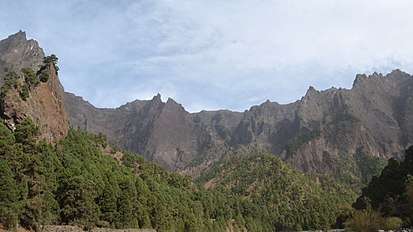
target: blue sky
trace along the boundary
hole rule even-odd
[[[59,57],[60,79],[66,90],[82,96],[97,107],[115,107],[136,99],[150,99],[159,92],[165,101],[170,96],[190,111],[226,109],[242,111],[267,100],[288,103],[300,99],[310,85],[320,90],[332,87],[351,88],[356,73],[388,72],[397,68],[413,74],[413,0],[200,0],[151,0],[119,1],[70,0],[62,1],[50,0],[0,1],[0,37],[4,38],[20,30],[24,30],[29,38],[37,39],[47,54],[54,53]]]

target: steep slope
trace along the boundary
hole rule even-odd
[[[262,215],[264,221],[273,225],[277,231],[282,230],[302,230],[328,228],[335,223],[340,213],[351,208],[351,202],[354,201],[356,194],[347,187],[341,183],[323,176],[307,176],[295,170],[277,157],[269,154],[258,153],[241,158],[233,158],[216,166],[205,175],[201,180],[205,184],[206,188],[214,188],[221,187],[228,190],[236,195],[248,200],[255,205],[254,212],[259,215]]]
[[[69,122],[63,102],[63,89],[57,75],[57,66],[53,63],[44,63],[44,55],[43,51],[35,40],[27,40],[25,33],[20,31],[17,34],[9,36],[7,39],[0,41],[0,58],[4,68],[0,74],[0,79],[3,84],[1,91],[2,95],[0,106],[1,110],[0,115],[6,124],[12,129],[22,120],[27,117],[32,118],[39,127],[42,133],[42,137],[51,142],[56,142],[67,134],[69,127]],[[40,74],[45,74],[44,79],[40,80]],[[4,85],[7,78],[9,79],[7,87]],[[11,78],[5,76],[13,74]],[[25,67],[25,72],[22,71]]]
[[[349,155],[357,159],[361,154],[379,157],[388,158],[398,156],[405,147],[413,141],[411,135],[413,128],[407,126],[413,121],[413,117],[404,113],[412,103],[407,96],[413,84],[413,78],[409,75],[398,70],[396,70],[385,76],[376,73],[370,76],[358,75],[351,90],[339,89],[331,89],[319,92],[310,89],[300,103],[297,113],[302,131],[320,131],[318,135],[299,146],[293,156],[289,158],[295,166],[299,166],[304,170],[314,170],[318,172],[324,172],[322,163],[329,163],[336,167],[342,165],[333,161]]]
[[[374,218],[362,217],[367,213],[377,211],[376,214],[391,220],[396,217],[401,219],[398,226],[411,227],[413,224],[413,145],[405,151],[404,159],[399,162],[394,159],[390,159],[386,167],[382,170],[380,175],[374,177],[362,191],[361,195],[353,205],[357,209],[362,212],[356,213],[352,223],[356,226],[369,226],[376,227],[381,224],[385,224],[383,218],[378,217]],[[398,229],[397,227],[392,230]]]
[[[169,170],[185,172],[196,176],[220,159],[231,156],[235,153],[244,154],[254,150],[260,150],[277,154],[297,167],[308,172],[342,174],[347,171],[362,173],[362,160],[378,157],[385,159],[398,155],[408,144],[413,142],[412,90],[413,86],[413,77],[399,70],[395,70],[385,76],[375,73],[369,76],[358,75],[351,90],[333,88],[319,92],[311,86],[302,99],[291,104],[283,105],[268,101],[243,113],[224,111],[189,113],[181,106],[170,99],[165,103],[161,102],[159,95],[150,101],[136,101],[115,109],[97,109],[89,104],[81,110],[78,106],[85,105],[84,101],[69,94],[65,94],[66,103],[67,109],[76,109],[77,114],[71,113],[69,117],[73,124],[78,125],[81,120],[88,125],[85,129],[106,133],[111,140],[120,143],[123,148],[138,152],[159,162]],[[92,117],[92,112],[98,111],[103,115],[111,112],[111,116]]]
[[[0,142],[0,230],[7,229],[14,230],[17,225],[29,230],[38,231],[43,229],[43,225],[58,224],[83,226],[89,229],[96,226],[115,228],[154,228],[158,231],[227,231],[227,228],[245,228],[242,211],[234,206],[243,200],[218,191],[200,189],[189,177],[167,172],[157,164],[147,161],[139,155],[130,153],[111,146],[102,134],[97,135],[69,128],[62,97],[62,88],[57,76],[57,58],[53,55],[41,58],[40,69],[36,72],[38,65],[20,68],[16,63],[26,65],[22,60],[31,60],[34,65],[38,57],[34,56],[3,62],[9,67],[15,67],[1,77],[4,83],[0,92],[1,105]],[[159,127],[168,122],[167,118],[162,119],[162,111],[168,112],[178,109],[177,120],[181,117],[176,103],[162,103],[159,95],[151,102],[137,102],[123,106],[122,110],[129,112],[151,113],[161,110]],[[105,122],[114,125],[123,118],[116,110],[97,110],[85,116],[102,120],[95,124],[79,120],[78,124],[83,125],[82,129],[100,130],[99,123]],[[18,53],[23,45],[10,41],[2,44],[19,44],[9,50]],[[147,125],[152,126],[154,118],[147,121],[138,121],[143,128]],[[11,36],[7,40],[23,39],[19,36]],[[254,215],[245,215],[255,220],[260,220]],[[239,223],[234,220],[235,215],[242,219]],[[158,102],[160,109],[153,107],[154,102]],[[86,102],[80,109],[90,107]],[[79,100],[75,96],[71,96],[73,101]],[[114,136],[123,131],[114,131]],[[73,109],[71,113],[76,114]]]
[[[45,138],[50,141],[56,141],[67,133],[68,121],[66,111],[73,127],[105,134],[113,142],[128,150],[138,152],[158,162],[169,170],[183,172],[197,176],[209,168],[217,161],[237,155],[247,154],[254,150],[260,150],[276,154],[306,172],[342,174],[348,171],[366,179],[370,171],[363,168],[365,161],[376,163],[372,157],[380,157],[384,159],[398,155],[409,144],[413,142],[413,77],[397,69],[385,76],[375,73],[369,76],[363,75],[357,76],[352,89],[332,89],[318,91],[311,87],[302,99],[290,104],[283,105],[268,101],[242,113],[227,111],[205,111],[189,114],[181,105],[170,99],[162,103],[160,94],[148,101],[135,101],[114,109],[98,109],[81,98],[69,93],[63,93],[54,68],[50,67],[51,75],[48,81],[35,86],[25,100],[19,98],[19,91],[9,91],[2,104],[2,118],[7,121],[9,127],[26,116],[30,116],[40,126]],[[21,78],[21,68],[29,67],[36,71],[43,61],[44,53],[35,40],[27,40],[24,32],[19,32],[0,42],[0,62],[2,75],[0,80],[3,84],[6,71],[16,71]],[[64,106],[59,100],[64,99]]]
[[[42,58],[45,56],[43,51],[35,40],[27,40],[25,32],[19,31],[18,33],[11,35],[6,39],[0,41],[0,77],[4,76],[8,71],[13,70],[20,70],[25,67],[30,67],[36,70],[41,63],[42,65]],[[0,88],[4,83],[4,79],[0,78]]]
[[[226,134],[231,135],[232,131],[227,132],[228,128],[223,124],[228,125],[234,129],[236,125],[232,119],[236,116],[241,116],[241,114],[226,111],[210,113],[211,112],[205,112],[195,115],[187,113],[182,106],[170,98],[166,103],[161,101],[161,97],[159,94],[149,101],[135,101],[124,105],[115,109],[97,109],[82,99],[70,93],[65,93],[64,99],[68,114],[74,127],[95,132],[101,132],[107,135],[112,141],[117,143],[123,148],[132,151],[138,151],[145,156],[155,160],[168,169],[174,171],[181,171],[206,157],[212,157],[205,155],[214,149],[217,153],[217,159],[221,158],[222,151],[227,152],[228,143],[232,140],[228,137],[226,141],[222,141]],[[217,132],[213,129],[204,126],[203,122],[212,123],[216,127],[223,127]],[[219,151],[221,147],[225,148]]]
[[[17,225],[32,231],[42,231],[44,225],[77,225],[89,230],[95,227],[120,228],[126,230],[138,228],[153,228],[157,231],[228,231],[227,228],[243,228],[250,225],[245,223],[243,217],[260,222],[259,215],[251,215],[234,206],[241,203],[243,199],[215,190],[205,190],[194,183],[189,177],[166,171],[155,163],[149,162],[139,155],[120,151],[110,146],[103,136],[70,129],[67,136],[54,145],[38,140],[39,129],[28,117],[12,131],[0,122],[0,214],[0,228],[14,230]],[[234,216],[242,220],[235,221]],[[112,158],[116,151],[117,157]]]

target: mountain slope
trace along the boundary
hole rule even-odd
[[[233,158],[228,161],[216,166],[200,179],[207,188],[213,188],[222,187],[242,198],[247,199],[255,206],[254,211],[256,215],[261,215],[263,221],[272,224],[277,230],[293,229],[299,231],[303,229],[315,229],[328,228],[335,223],[337,218],[341,212],[350,209],[356,195],[349,187],[341,183],[323,176],[307,176],[302,173],[295,170],[280,159],[270,154],[265,154],[259,153],[240,158]]]
[[[69,93],[65,93],[65,103],[69,117],[74,128],[80,128],[95,132],[101,132],[107,134],[109,139],[119,144],[122,148],[132,151],[138,151],[145,156],[155,160],[168,169],[174,171],[181,171],[188,167],[198,159],[203,160],[205,156],[211,158],[211,148],[218,152],[217,157],[220,158],[222,152],[227,152],[228,146],[227,141],[222,141],[222,137],[228,128],[228,126],[234,130],[236,125],[233,120],[234,118],[240,118],[242,114],[225,111],[215,112],[211,114],[207,112],[195,115],[187,113],[182,106],[170,98],[166,103],[161,101],[161,95],[155,96],[152,100],[146,101],[141,101],[137,100],[115,109],[97,109],[82,99]],[[222,127],[220,134],[204,126],[204,121],[216,124],[215,127]],[[231,138],[227,138],[228,142]],[[222,148],[220,153],[219,148]]]
[[[18,225],[30,230],[41,230],[42,225],[78,225],[87,228],[101,227],[114,228],[153,228],[159,231],[226,231],[227,227],[243,228],[243,224],[232,221],[236,214],[242,219],[244,215],[239,209],[232,206],[239,203],[243,200],[214,190],[201,190],[189,177],[167,172],[156,164],[148,162],[138,155],[120,151],[109,146],[104,136],[72,130],[55,145],[39,140],[40,130],[28,117],[16,126],[14,133],[1,123],[0,126],[0,228],[13,229]],[[259,221],[256,215],[247,216]],[[223,200],[227,204],[221,204]]]
[[[194,176],[198,176],[220,160],[258,150],[276,154],[301,170],[312,173],[327,173],[339,175],[346,174],[351,181],[366,180],[371,173],[365,170],[363,162],[367,160],[377,163],[374,158],[387,159],[401,154],[404,148],[413,141],[413,77],[399,70],[395,70],[385,76],[375,73],[369,76],[363,75],[357,76],[352,89],[331,89],[318,91],[311,87],[303,98],[293,103],[284,105],[268,101],[243,112],[219,111],[202,111],[198,113],[189,113],[178,103],[172,99],[162,102],[159,94],[149,101],[136,100],[114,109],[98,109],[81,98],[69,93],[62,93],[62,88],[57,78],[53,76],[47,85],[42,83],[32,91],[27,101],[17,102],[17,91],[3,106],[3,114],[11,127],[15,120],[29,115],[46,131],[53,131],[46,136],[49,141],[57,140],[68,131],[65,110],[72,127],[94,132],[101,132],[107,136],[111,142],[119,144],[122,148],[139,153],[159,163],[171,171],[183,172]],[[26,39],[24,32],[20,32],[0,42],[0,58],[3,69],[20,72],[22,67],[28,66],[36,71],[45,54],[35,41]],[[14,105],[27,106],[17,112],[4,110],[14,109]],[[52,114],[55,109],[59,109],[56,115]],[[59,99],[64,99],[64,105],[61,104]],[[50,92],[54,93],[46,96]]]
[[[159,95],[148,101],[135,101],[115,109],[98,109],[71,94],[65,94],[65,102],[72,124],[91,131],[107,133],[110,140],[117,142],[125,149],[138,152],[160,163],[169,170],[184,172],[196,176],[208,168],[215,162],[223,158],[232,156],[234,152],[239,153],[247,153],[253,150],[260,150],[280,155],[284,159],[306,172],[323,173],[336,173],[340,171],[341,161],[346,160],[353,171],[360,172],[361,165],[356,162],[366,156],[387,159],[398,155],[408,144],[413,142],[412,90],[413,86],[413,77],[399,70],[395,70],[385,76],[375,73],[369,76],[363,75],[357,76],[352,89],[331,89],[318,91],[311,87],[302,99],[291,104],[283,105],[268,101],[242,113],[227,111],[204,111],[197,113],[188,113],[181,105],[170,99],[165,103],[161,102]],[[100,112],[99,117],[92,117],[92,112]],[[71,108],[76,109],[71,113]]]
[[[3,77],[8,71],[13,70],[20,70],[25,67],[30,67],[37,70],[38,65],[42,64],[42,59],[45,55],[43,51],[35,40],[27,40],[25,32],[19,31],[18,33],[11,35],[6,39],[0,41],[0,77]],[[4,83],[3,78],[0,78],[0,88]]]
[[[138,155],[121,151],[117,148],[109,146],[105,136],[78,131],[69,128],[61,96],[62,88],[57,76],[57,57],[52,56],[42,57],[40,66],[26,67],[21,68],[14,64],[23,64],[22,60],[38,60],[36,56],[23,57],[4,62],[7,66],[17,68],[8,70],[1,78],[4,82],[0,92],[1,99],[0,148],[0,229],[14,229],[17,225],[32,230],[42,230],[42,226],[48,224],[74,224],[89,228],[97,226],[121,228],[154,228],[158,231],[225,231],[229,228],[245,228],[244,223],[235,222],[234,215],[243,218],[242,212],[232,205],[239,203],[242,199],[213,190],[203,191],[189,177],[167,172],[156,164],[148,162]],[[16,36],[11,36],[0,44],[17,44],[18,46],[4,50],[20,53],[26,43],[32,43],[26,40],[24,33],[20,32]],[[22,43],[15,43],[15,39],[22,40]]]
[[[402,218],[405,226],[410,228],[413,224],[413,145],[405,151],[404,159],[399,162],[393,159],[389,160],[387,166],[381,171],[380,175],[373,177],[366,187],[362,191],[361,195],[354,204],[354,207],[359,210],[364,210],[370,207],[374,210],[376,210],[384,217],[397,217]]]
[[[81,98],[69,93],[64,93],[57,76],[57,58],[53,56],[37,56],[42,53],[26,53],[27,47],[31,51],[41,51],[36,42],[26,40],[24,33],[20,32],[0,42],[1,57],[11,57],[8,53],[18,53],[26,57],[1,60],[3,67],[8,67],[1,89],[1,118],[5,124],[0,124],[0,224],[12,227],[18,223],[28,228],[37,228],[44,223],[67,224],[73,223],[86,226],[139,227],[151,227],[163,231],[242,231],[246,229],[253,231],[272,231],[276,229],[317,229],[329,227],[354,198],[354,184],[357,188],[381,168],[383,158],[391,157],[412,141],[412,76],[397,70],[385,76],[378,74],[357,76],[352,90],[331,89],[320,92],[311,87],[301,100],[285,105],[268,101],[243,113],[227,111],[207,111],[191,114],[171,98],[162,103],[160,94],[148,101],[135,101],[114,109],[97,109]],[[207,189],[198,186],[188,177],[168,172],[137,155],[124,152],[110,145],[103,134],[96,135],[69,129],[66,112],[74,128],[103,133],[114,142],[129,150],[139,151],[169,169],[200,176]],[[268,151],[279,155],[283,160],[275,156],[261,153],[256,154],[256,150]],[[307,175],[294,169],[286,161],[303,171],[317,174]],[[324,173],[340,176],[341,181],[337,181]]]
[[[0,41],[0,62],[2,65],[0,74],[0,78],[2,85],[1,90],[0,115],[8,127],[12,129],[26,117],[32,118],[39,127],[43,138],[50,142],[56,142],[67,134],[69,127],[69,122],[63,102],[63,88],[57,76],[58,68],[56,64],[58,59],[53,56],[53,61],[49,60],[52,56],[46,57],[36,41],[32,40],[27,40],[25,33],[20,31],[4,40]]]

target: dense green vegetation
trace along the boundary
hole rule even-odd
[[[413,145],[407,151],[406,149],[404,160],[400,162],[394,159],[395,158],[390,159],[387,165],[382,171],[380,175],[373,177],[367,187],[362,190],[362,194],[357,200],[354,206],[356,209],[360,210],[349,223],[350,227],[357,231],[361,231],[374,230],[377,225],[384,227],[390,224],[397,228],[397,225],[412,226],[413,224]],[[367,224],[371,227],[367,229],[361,226]]]
[[[258,153],[242,158],[234,158],[217,166],[200,178],[199,183],[208,187],[206,189],[195,183],[188,177],[168,172],[138,155],[126,152],[120,153],[119,149],[110,146],[102,134],[96,135],[73,130],[57,144],[53,145],[39,139],[39,129],[29,118],[25,118],[12,133],[5,125],[0,124],[0,223],[7,228],[13,228],[18,224],[27,228],[37,229],[41,224],[74,224],[89,227],[99,226],[117,228],[154,228],[160,231],[224,231],[229,227],[235,230],[268,231],[287,229],[297,230],[342,227],[344,221],[352,214],[350,204],[355,198],[355,194],[348,185],[326,176],[309,176],[295,170],[274,155]],[[378,225],[382,228],[394,228],[401,224],[400,219],[407,225],[411,224],[413,208],[413,170],[413,147],[407,151],[405,161],[399,163],[392,159],[379,177],[374,177],[355,205],[360,209],[367,208],[363,211],[357,212],[347,225],[356,229],[358,221],[374,221],[368,225]],[[111,157],[111,155],[122,154],[120,160]],[[369,163],[367,159],[363,156],[360,161]]]
[[[159,231],[225,231],[229,229],[235,231],[263,231],[317,229],[343,226],[351,213],[351,203],[355,198],[352,184],[353,172],[340,181],[328,176],[316,175],[310,176],[295,170],[274,155],[258,153],[241,158],[236,157],[220,164],[204,175],[195,184],[190,177],[174,173],[169,173],[154,163],[147,161],[140,156],[110,146],[104,135],[91,134],[71,129],[66,137],[56,144],[50,144],[40,138],[40,130],[29,117],[17,124],[14,131],[9,130],[6,126],[0,123],[0,224],[10,230],[18,225],[30,229],[38,229],[45,224],[61,224],[80,225],[88,228],[95,227],[128,228],[154,228]],[[11,88],[17,89],[23,101],[30,96],[29,92],[41,81],[47,81],[51,70],[58,70],[56,57],[52,55],[45,58],[37,73],[30,68],[23,68],[20,74],[9,72],[1,92],[2,99]],[[352,163],[340,170],[355,170],[353,166],[364,167],[358,164],[368,164],[366,168],[361,168],[357,174],[365,183],[380,167],[380,161],[363,153]],[[291,156],[303,144],[319,136],[320,131],[312,131],[291,141],[289,145]],[[379,206],[372,204],[368,211],[356,215],[347,225],[355,225],[357,218],[376,217]],[[391,220],[382,220],[383,225],[397,225],[399,216],[408,222],[412,219],[407,216],[411,211],[406,211],[403,215],[387,214]],[[413,177],[409,176],[402,183],[413,183]],[[405,205],[413,203],[395,197]],[[413,193],[413,186],[406,194]]]
[[[160,231],[223,231],[239,212],[233,205],[239,201],[214,190],[202,191],[188,177],[167,172],[155,164],[145,161],[142,157],[124,152],[123,159],[119,161],[103,153],[108,145],[104,136],[71,130],[67,136],[54,146],[38,139],[39,129],[30,119],[26,119],[12,132],[0,123],[0,223],[11,229],[18,224],[27,228],[37,229],[41,224],[76,224],[88,227],[100,226],[122,228],[155,228]],[[114,149],[109,149],[113,153],[118,152]]]
[[[54,54],[52,54],[43,58],[43,64],[39,66],[39,70],[37,71],[36,75],[41,82],[45,82],[49,79],[50,73],[50,67],[53,66],[56,73],[56,76],[59,69],[59,68],[57,65],[58,59],[56,55]]]
[[[17,73],[14,71],[9,71],[4,78],[5,82],[3,86],[0,89],[0,101],[3,101],[7,93],[11,89],[17,89],[21,99],[25,100],[29,97],[29,93],[31,89],[35,87],[41,82],[47,82],[50,76],[50,67],[53,66],[57,75],[58,68],[57,64],[58,58],[53,54],[43,58],[43,64],[40,65],[38,70],[36,73],[31,67],[25,67],[21,69],[19,73]]]
[[[3,102],[4,98],[5,98],[8,91],[12,88],[17,88],[19,85],[18,79],[18,75],[16,72],[12,71],[9,71],[4,78],[5,83],[4,84],[0,89],[0,101]]]
[[[335,226],[337,217],[350,211],[351,207],[351,202],[355,199],[356,195],[349,187],[331,178],[323,176],[315,176],[311,177],[295,170],[274,155],[258,153],[252,156],[241,158],[237,157],[230,160],[230,161],[218,166],[200,180],[216,187],[214,188],[222,188],[244,199],[244,203],[248,206],[243,212],[247,212],[251,215],[260,215],[256,219],[256,225],[261,227],[264,231],[288,229],[296,230],[307,229],[317,229],[328,228]],[[252,232],[258,229],[253,227]]]
[[[103,135],[96,135],[73,130],[57,144],[53,145],[39,139],[39,128],[27,117],[13,132],[0,123],[0,224],[12,229],[18,224],[27,228],[37,229],[41,224],[73,224],[88,227],[99,226],[117,228],[154,228],[160,231],[224,231],[230,227],[237,232],[246,229],[253,231],[273,231],[277,229],[293,229],[326,228],[334,224],[338,215],[349,208],[348,203],[354,200],[354,193],[348,190],[346,186],[326,177],[309,177],[293,169],[274,156],[265,154],[258,154],[242,159],[232,159],[227,164],[219,166],[203,178],[203,181],[212,181],[213,187],[206,189],[193,182],[191,178],[174,173],[169,173],[154,163],[147,161],[140,156],[119,150],[110,146]],[[110,155],[116,155],[121,159],[115,159]]]
[[[351,189],[356,190],[360,195],[361,189],[367,185],[373,176],[379,175],[381,171],[386,165],[386,160],[380,157],[376,157],[363,151],[356,151],[356,154],[347,156],[333,157],[329,160],[326,161],[327,165],[332,164],[337,167],[332,174],[335,178],[348,185]]]

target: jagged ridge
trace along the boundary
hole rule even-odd
[[[77,110],[68,113],[73,124],[87,130],[106,133],[112,141],[119,143],[123,148],[138,152],[157,161],[170,170],[184,172],[197,176],[218,160],[233,155],[234,151],[241,154],[254,150],[261,150],[279,155],[304,171],[322,173],[333,173],[340,169],[342,159],[350,160],[351,165],[358,169],[355,159],[362,154],[371,156],[387,158],[396,156],[413,140],[412,95],[413,77],[399,70],[395,70],[385,76],[375,73],[369,76],[358,75],[351,90],[333,88],[319,92],[311,87],[302,99],[293,103],[284,105],[268,101],[242,113],[227,111],[204,111],[197,113],[188,113],[181,105],[170,99],[165,103],[161,102],[159,94],[149,101],[135,101],[115,109],[98,109],[71,94],[65,94],[65,103],[68,109],[72,108]],[[98,117],[91,117],[97,113]]]
[[[106,134],[111,141],[119,144],[122,148],[140,153],[160,163],[169,170],[184,172],[197,177],[217,161],[236,155],[248,154],[253,150],[260,150],[276,154],[304,171],[320,173],[339,173],[344,163],[357,171],[361,167],[357,162],[361,156],[371,156],[387,158],[397,156],[413,139],[413,93],[412,89],[413,79],[410,75],[398,70],[384,76],[376,73],[369,76],[358,75],[351,90],[334,88],[322,91],[318,91],[311,87],[303,98],[293,103],[284,105],[268,101],[242,113],[229,111],[204,111],[197,113],[189,113],[179,104],[171,99],[163,103],[159,94],[149,101],[134,101],[115,109],[98,109],[81,98],[69,93],[63,93],[64,107],[59,105],[59,95],[62,90],[56,77],[50,96],[32,94],[31,99],[37,103],[30,104],[24,111],[36,109],[38,103],[43,102],[43,107],[56,108],[49,101],[54,97],[60,113],[49,118],[50,112],[43,115],[30,115],[38,124],[54,122],[56,117],[62,119],[60,125],[64,125],[65,109],[73,127]],[[12,68],[16,70],[25,66],[36,67],[44,55],[42,50],[35,41],[26,39],[23,31],[0,42],[2,72]],[[17,56],[12,55],[17,49]]]

